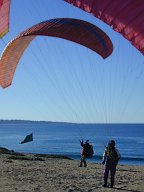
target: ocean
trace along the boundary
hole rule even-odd
[[[0,147],[4,147],[18,152],[41,153],[42,154],[58,154],[65,155],[74,159],[80,159],[81,146],[80,145],[80,140],[86,140],[88,139],[93,146],[94,150],[94,157],[88,160],[89,162],[102,163],[102,158],[103,152],[109,140],[114,139],[116,142],[116,146],[120,153],[122,157],[118,164],[127,165],[144,165],[144,124],[79,124],[69,123],[53,122],[31,121],[24,121],[14,120],[10,121],[4,120],[0,120]],[[29,133],[33,133],[34,142],[30,142],[23,144],[19,143],[24,139],[26,135],[31,134]]]

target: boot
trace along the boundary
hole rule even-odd
[[[107,187],[107,183],[105,183],[104,182],[103,187]]]
[[[111,183],[110,188],[113,188],[113,185]]]

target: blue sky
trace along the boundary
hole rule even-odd
[[[8,42],[10,41],[21,32],[39,22],[55,18],[75,18],[85,20],[96,25],[107,33],[113,42],[114,50],[111,56],[104,60],[94,52],[80,45],[61,39],[50,37],[37,37],[26,50],[21,59],[17,68],[12,85],[6,89],[0,89],[0,119],[17,119],[34,120],[57,121],[92,123],[144,123],[144,58],[140,52],[118,33],[114,31],[106,24],[89,14],[60,0],[26,0],[22,2],[18,0],[11,1],[10,24],[10,31],[0,41],[0,52],[2,52]]]

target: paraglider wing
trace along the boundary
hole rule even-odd
[[[10,4],[10,0],[0,0],[0,38],[1,38],[8,32],[9,28],[9,18]]]
[[[92,0],[63,0],[75,6],[80,8],[85,11],[90,13],[96,17],[103,21],[109,25],[116,31],[120,33],[127,39],[143,54],[144,54],[144,7],[144,1],[142,0]]]
[[[38,35],[43,36],[48,36],[57,37],[72,41],[82,45],[94,51],[100,55],[104,58],[108,57],[112,52],[113,50],[113,46],[111,41],[109,37],[100,29],[94,25],[88,22],[80,20],[68,18],[57,18],[59,19],[54,19],[42,22],[30,28],[23,32],[8,44],[8,45],[4,51],[0,60],[0,85],[4,88],[5,88],[11,84],[14,74],[17,65],[23,53],[32,40]]]

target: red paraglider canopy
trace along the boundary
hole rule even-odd
[[[58,19],[53,19],[39,23],[23,32],[9,43],[4,51],[0,60],[0,85],[4,88],[10,85],[11,85],[15,70],[20,59],[23,53],[27,47],[34,38],[39,35],[42,36],[49,36],[62,38],[79,44],[89,48],[90,49],[94,51],[100,55],[104,58],[108,57],[112,52],[113,51],[113,47],[112,43],[110,39],[105,32],[100,29],[94,25],[88,22],[82,20],[67,18],[56,18]]]
[[[0,0],[0,38],[1,38],[8,32],[9,28],[9,16],[10,4],[10,0]]]
[[[103,21],[109,25],[116,31],[120,33],[127,39],[143,54],[144,54],[144,0],[63,0],[65,1],[84,10],[85,11],[90,13],[96,17]]]

